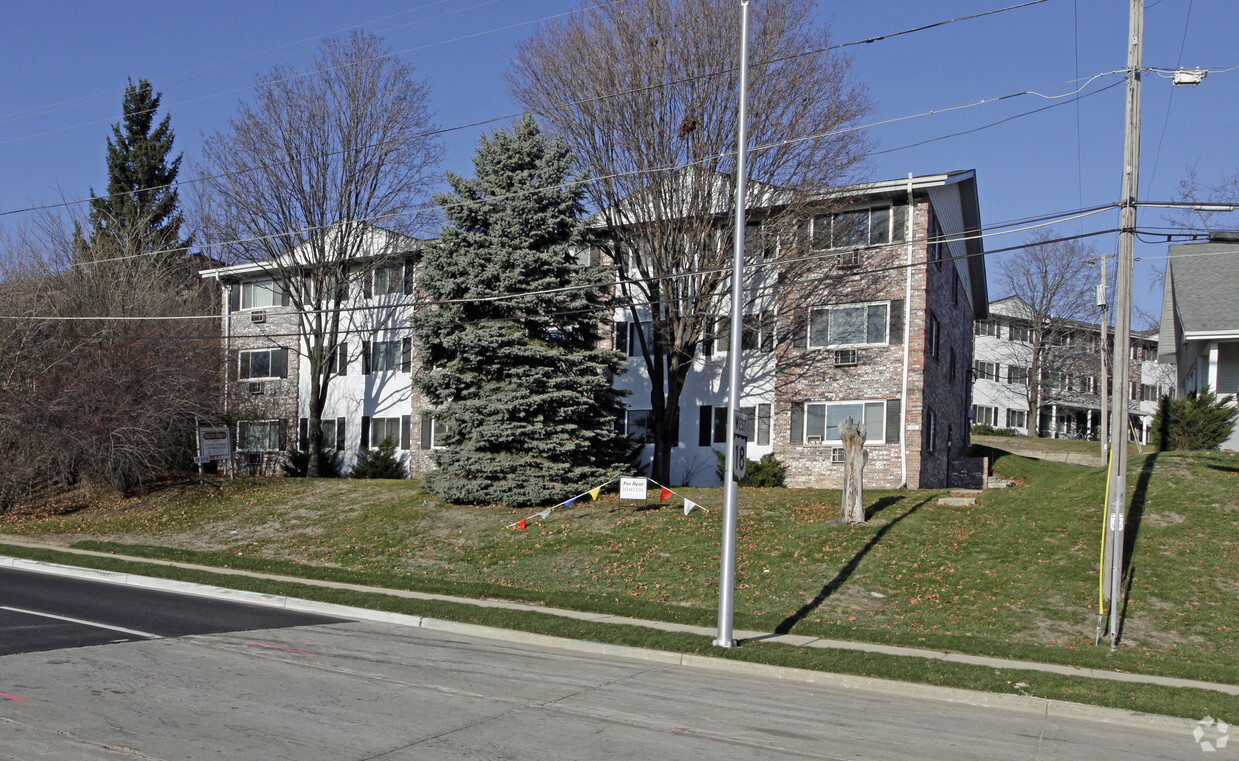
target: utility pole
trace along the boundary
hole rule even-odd
[[[1141,54],[1144,0],[1131,0],[1130,11],[1126,98],[1126,124],[1121,199],[1116,294],[1113,402],[1110,441],[1113,449],[1109,474],[1110,503],[1107,507],[1107,535],[1108,563],[1104,563],[1103,589],[1109,591],[1110,611],[1110,644],[1112,653],[1117,646],[1119,600],[1122,582],[1126,496],[1128,401],[1131,309],[1140,143]]]
[[[731,331],[729,353],[729,396],[728,449],[726,455],[724,481],[725,496],[722,545],[720,559],[720,587],[718,617],[718,634],[713,644],[727,648],[736,646],[732,629],[734,606],[735,555],[738,508],[738,478],[743,475],[747,460],[736,461],[745,454],[735,443],[740,432],[747,438],[747,425],[744,431],[738,431],[741,373],[742,325],[742,288],[746,219],[746,170],[749,0],[741,0],[741,25],[738,129],[734,242],[731,296]]]

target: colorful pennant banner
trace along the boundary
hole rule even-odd
[[[530,515],[506,526],[510,529],[525,530],[528,526],[528,522],[534,518],[546,520],[556,508],[569,509],[581,498],[587,495],[593,500],[597,501],[603,488],[620,479],[612,479],[612,480],[541,511]],[[672,496],[679,497],[684,500],[683,510],[686,517],[695,509],[709,513],[708,509],[678,494],[671,489],[647,478],[647,482],[659,488],[660,492],[659,502],[664,503]]]

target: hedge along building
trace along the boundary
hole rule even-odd
[[[825,212],[766,230],[762,219],[777,216],[778,209],[751,208],[746,241],[753,273],[745,279],[741,406],[750,415],[749,460],[772,454],[785,464],[788,486],[839,488],[844,469],[838,424],[847,417],[866,423],[869,459],[864,478],[872,487],[937,487],[977,481],[979,464],[968,458],[972,321],[987,317],[987,290],[975,172],[961,171],[852,186],[823,194]],[[673,484],[718,485],[717,455],[726,442],[729,303],[725,298],[718,305],[718,329],[700,343],[680,399],[679,440],[671,456]],[[615,348],[629,355],[628,371],[614,381],[629,394],[623,425],[637,441],[649,441],[650,376],[639,346],[639,331],[649,331],[648,312],[634,321],[627,310],[617,310],[612,338]],[[653,445],[646,445],[643,455],[648,463]]]
[[[422,443],[420,420],[412,419],[418,396],[410,381],[415,370],[409,321],[414,309],[413,275],[419,243],[416,239],[367,225],[360,251],[316,281],[309,258],[293,254],[289,263],[255,262],[201,271],[200,276],[221,283],[222,344],[225,357],[225,406],[234,423],[238,464],[254,473],[278,475],[290,450],[307,447],[310,413],[311,375],[310,349],[305,326],[313,324],[313,312],[339,311],[339,329],[323,343],[326,352],[328,385],[322,415],[323,449],[340,456],[343,473],[352,468],[360,449],[381,443],[388,435],[396,441],[399,455],[411,472],[421,472],[427,459],[416,450]],[[326,292],[321,299],[314,299],[315,281]]]

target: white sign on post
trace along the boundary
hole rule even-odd
[[[647,496],[647,479],[643,477],[638,478],[620,478],[620,499],[645,500]]]
[[[735,433],[733,439],[733,479],[738,482],[745,476],[747,468],[747,445],[749,430],[748,415],[738,410],[735,413]]]
[[[228,460],[231,456],[231,435],[229,429],[225,427],[199,429],[199,456],[208,460]]]

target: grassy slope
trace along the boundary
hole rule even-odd
[[[857,528],[828,524],[838,511],[838,492],[804,490],[742,490],[736,597],[736,628],[781,631],[1239,683],[1234,633],[1239,585],[1239,458],[1217,454],[1165,453],[1132,458],[1129,536],[1132,576],[1124,627],[1124,645],[1115,656],[1092,644],[1096,624],[1097,556],[1105,472],[1013,457],[999,456],[996,471],[1023,484],[1014,490],[988,492],[976,507],[939,507],[936,492],[869,492],[870,525]],[[711,509],[684,516],[675,497],[663,509],[639,511],[608,498],[531,522],[526,532],[503,528],[529,511],[441,506],[408,482],[274,481],[238,482],[207,490],[167,490],[144,499],[60,517],[5,521],[0,532],[29,534],[66,534],[100,540],[147,546],[125,548],[128,553],[465,595],[521,599],[557,606],[711,625],[715,616],[721,511],[719,490],[677,490]],[[1077,692],[1114,690],[1080,685]]]

